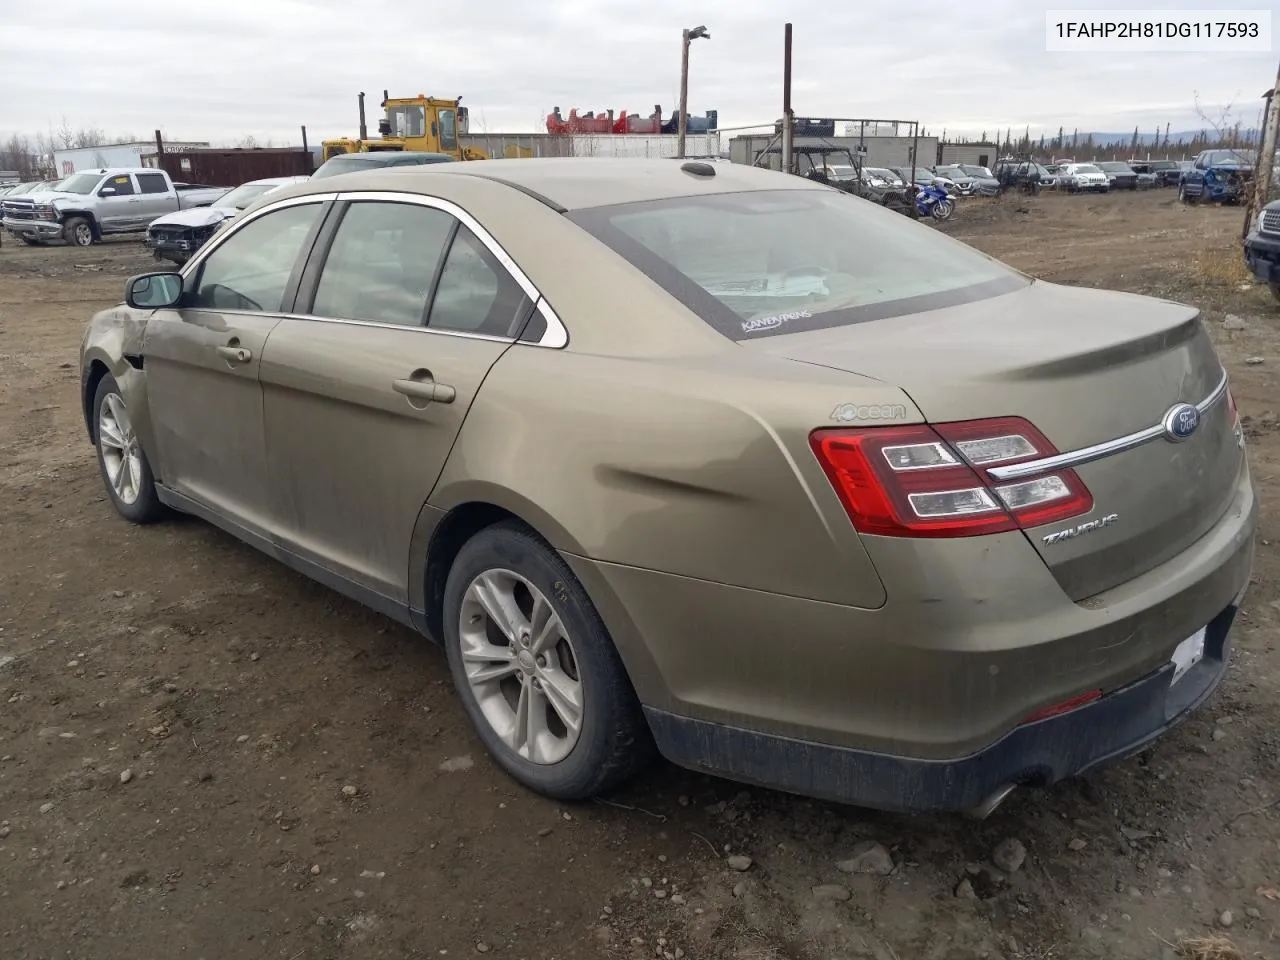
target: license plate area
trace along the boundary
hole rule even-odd
[[[1175,668],[1170,683],[1171,687],[1180,680],[1197,664],[1204,658],[1207,627],[1199,630],[1176,647],[1171,658]]]

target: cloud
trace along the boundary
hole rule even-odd
[[[681,28],[707,24],[713,38],[695,41],[691,54],[690,110],[719,109],[722,126],[770,123],[781,111],[783,21],[794,22],[794,105],[799,115],[919,120],[935,132],[1068,129],[1197,128],[1196,95],[1214,117],[1225,103],[1236,103],[1234,118],[1251,127],[1257,120],[1260,93],[1275,77],[1271,54],[1046,54],[1044,7],[1070,6],[1067,0],[1037,6],[1027,0],[934,0],[770,3],[765,0],[693,3],[674,0],[489,0],[481,5],[420,5],[407,0],[225,0],[212,4],[136,8],[136,16],[116,17],[91,0],[63,0],[53,18],[33,5],[8,2],[0,38],[0,87],[7,101],[0,121],[9,133],[42,131],[61,122],[147,136],[158,126],[171,138],[230,142],[250,134],[260,141],[297,142],[304,123],[313,142],[356,132],[356,93],[364,89],[375,105],[383,88],[396,95],[460,96],[488,131],[534,131],[551,107],[646,112],[657,102],[670,112],[678,95]],[[1197,6],[1166,0],[1161,6]]]

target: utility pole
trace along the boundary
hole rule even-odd
[[[710,39],[710,35],[705,26],[699,26],[692,29],[683,29],[682,34],[682,55],[680,96],[678,126],[677,157],[683,159],[686,155],[687,113],[689,60],[689,49],[692,40],[700,38]]]
[[[1280,71],[1278,71],[1275,87],[1264,95],[1267,105],[1262,141],[1254,176],[1254,193],[1250,213],[1244,228],[1246,235],[1253,218],[1260,215],[1270,196],[1277,143],[1277,132],[1280,127]]]
[[[784,58],[782,140],[782,172],[791,174],[794,170],[793,149],[794,117],[791,104],[792,46],[793,26],[789,21],[784,28]]]

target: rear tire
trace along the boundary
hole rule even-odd
[[[508,520],[482,530],[463,545],[450,570],[444,592],[444,642],[453,679],[468,718],[493,758],[514,779],[538,793],[564,800],[587,798],[613,787],[637,772],[654,754],[653,742],[638,701],[609,634],[588,596],[563,559],[522,523]]]
[[[66,242],[73,245],[84,247],[90,246],[95,242],[94,232],[91,224],[85,217],[72,217],[63,226],[63,237]]]

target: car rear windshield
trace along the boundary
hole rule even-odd
[[[705,195],[583,209],[568,214],[575,222],[635,266],[725,336],[738,340],[867,322],[989,298],[1023,287],[1031,280],[974,249],[885,208],[834,190],[781,190]]]

